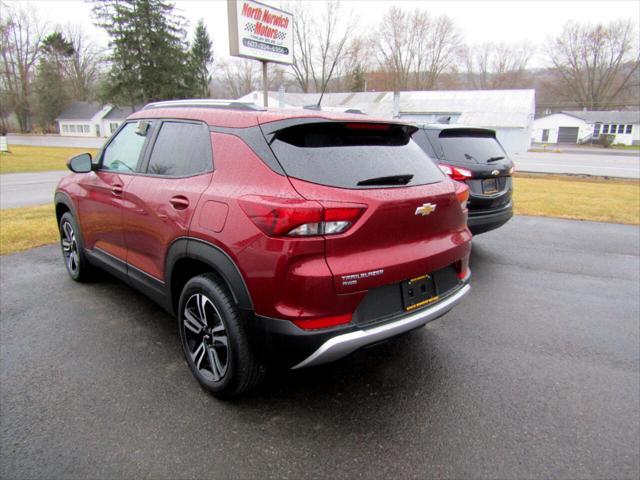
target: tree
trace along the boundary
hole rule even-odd
[[[164,0],[98,0],[94,6],[93,12],[99,26],[105,29],[110,37],[111,57],[111,69],[109,73],[107,94],[117,103],[129,104],[134,108],[138,105],[152,101],[175,98],[184,98],[190,95],[188,54],[185,39],[184,18],[174,13],[174,6]]]
[[[213,62],[213,58],[212,43],[206,28],[202,19],[200,19],[195,30],[193,44],[190,51],[190,60],[193,71],[194,91],[195,96],[206,98],[209,97],[209,84],[211,80],[209,70]]]
[[[216,97],[227,98],[238,98],[247,94],[259,88],[260,84],[260,70],[258,62],[252,60],[237,58],[230,58],[229,60],[220,64],[217,70],[218,79],[221,86],[216,92]]]
[[[546,46],[546,52],[550,61],[558,75],[564,96],[581,108],[594,109],[606,109],[611,107],[619,96],[633,85],[640,63],[640,53],[636,28],[631,20],[612,22],[608,24],[587,25],[569,21],[565,26],[561,35],[554,39],[548,39]]]
[[[75,51],[72,43],[66,39],[61,32],[53,32],[42,40],[42,48],[35,81],[35,87],[38,123],[43,131],[49,131],[51,125],[69,101],[68,88],[65,74],[67,61],[74,55]]]
[[[89,101],[95,99],[98,79],[104,67],[103,51],[99,48],[88,38],[80,27],[69,25],[65,28],[65,36],[71,43],[73,47],[73,55],[67,60],[66,69],[66,75],[69,83],[70,95],[73,99],[83,101]]]
[[[355,20],[351,14],[345,14],[339,0],[324,2],[324,9],[321,15],[315,15],[312,2],[299,2],[293,7],[294,21],[294,61],[292,66],[293,76],[301,90],[306,93],[313,89],[317,92],[323,91],[327,86],[339,67],[346,46],[351,34],[355,28]]]
[[[8,100],[10,109],[15,113],[21,132],[28,132],[30,128],[32,86],[34,71],[40,50],[45,24],[38,19],[34,10],[19,8],[15,9],[1,2],[0,7],[0,83],[4,91],[4,95]]]
[[[521,88],[525,82],[527,74],[527,65],[535,50],[525,44],[495,43],[488,42],[474,47],[467,48],[464,53],[464,59],[469,86],[478,89],[490,89]]]
[[[351,75],[351,84],[350,91],[355,92],[361,92],[365,90],[366,82],[365,83],[364,73],[362,67],[358,63]]]
[[[392,77],[394,90],[406,90],[410,88],[431,89],[435,87],[438,80],[443,73],[455,66],[461,52],[462,37],[452,20],[445,15],[432,17],[426,11],[417,9],[409,13],[395,6],[387,10],[380,23],[377,44],[379,66]]]

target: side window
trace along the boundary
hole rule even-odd
[[[149,128],[149,122],[132,122],[126,124],[109,144],[105,150],[102,159],[102,170],[125,172],[135,172],[137,165]]]
[[[163,122],[152,150],[147,171],[148,174],[176,177],[189,176],[211,171],[213,167],[212,162],[211,143],[209,130],[202,124],[179,122]]]
[[[423,129],[418,129],[412,136],[412,138],[422,149],[431,159],[436,160],[437,158],[435,153]]]

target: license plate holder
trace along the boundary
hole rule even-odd
[[[411,311],[438,300],[438,297],[433,276],[429,274],[401,282],[403,304],[405,311]]]
[[[483,179],[482,182],[483,193],[486,194],[493,194],[498,192],[499,190],[498,186],[497,179],[493,178],[488,178],[490,179]]]

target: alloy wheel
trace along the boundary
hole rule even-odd
[[[216,307],[210,299],[201,293],[197,293],[188,298],[184,308],[182,322],[186,345],[192,361],[199,373],[208,381],[220,381],[226,374],[229,361],[229,350],[227,333],[224,322]]]
[[[76,275],[79,270],[79,259],[78,246],[74,230],[70,222],[66,221],[61,226],[62,235],[61,236],[61,244],[67,267],[72,275]]]

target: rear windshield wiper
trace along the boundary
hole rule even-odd
[[[411,174],[399,174],[401,175],[396,175],[380,177],[373,178],[360,181],[356,184],[359,186],[386,185],[405,185],[409,183],[414,176]]]
[[[496,161],[501,160],[505,158],[504,156],[493,156],[486,160],[487,163]]]

